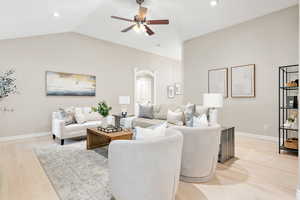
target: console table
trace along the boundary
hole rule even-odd
[[[235,157],[235,128],[233,127],[222,127],[221,136],[220,148],[219,152],[219,156],[218,160],[220,163],[224,163],[229,160]]]

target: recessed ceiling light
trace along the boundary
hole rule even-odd
[[[217,0],[211,0],[210,5],[213,7],[217,6],[219,3],[219,1]]]
[[[59,18],[60,17],[60,13],[56,12],[54,12],[53,15],[55,18]]]

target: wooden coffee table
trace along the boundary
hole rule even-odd
[[[130,131],[126,130],[119,132],[110,133],[106,133],[101,131],[96,128],[91,128],[87,129],[87,148],[88,150],[97,148],[105,146],[110,144],[111,141],[116,140],[132,140],[133,133]]]

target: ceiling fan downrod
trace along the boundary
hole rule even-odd
[[[144,0],[136,0],[136,1],[138,5],[139,3],[140,7],[143,2],[144,4]]]

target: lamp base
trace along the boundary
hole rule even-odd
[[[127,114],[127,112],[122,112],[121,114],[123,118],[126,118]]]
[[[211,108],[209,111],[209,124],[210,126],[217,125],[218,123],[218,110],[214,108]]]

